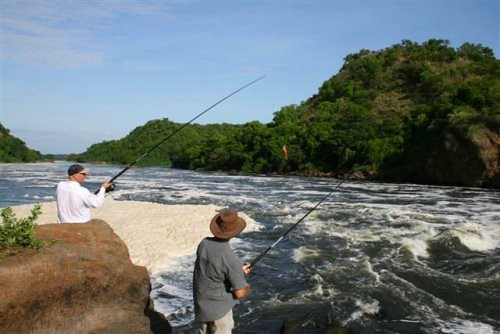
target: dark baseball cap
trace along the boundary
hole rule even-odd
[[[86,168],[85,168],[79,164],[72,164],[68,169],[68,175],[70,176],[79,173],[87,173],[90,171]]]

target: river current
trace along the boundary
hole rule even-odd
[[[118,179],[118,187],[112,196],[118,200],[133,200],[169,204],[213,204],[224,207],[232,207],[244,212],[262,226],[260,231],[247,233],[232,242],[232,246],[245,262],[249,262],[275,241],[331,191],[336,190],[259,262],[248,279],[253,291],[235,310],[236,333],[278,333],[283,321],[311,315],[310,321],[297,329],[297,333],[498,333],[500,329],[500,191],[487,189],[346,181],[337,187],[339,180],[322,178],[247,176],[177,170],[164,168],[133,168]],[[65,177],[68,162],[29,164],[0,164],[0,207],[54,201],[55,185]],[[192,333],[193,312],[191,285],[194,255],[181,258],[170,270],[151,275],[152,295],[157,309],[167,315],[176,333]],[[93,189],[122,170],[118,165],[88,165],[92,171],[86,187]]]

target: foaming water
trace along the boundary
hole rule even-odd
[[[259,262],[249,279],[253,291],[234,312],[239,333],[275,333],[285,319],[298,318],[310,312],[314,319],[297,332],[319,333],[347,330],[357,333],[493,333],[500,328],[500,196],[498,191],[481,189],[346,181],[338,189]],[[242,211],[262,226],[261,230],[247,233],[231,242],[239,256],[248,263],[276,240],[337,185],[337,180],[320,178],[235,176],[218,173],[205,173],[158,168],[133,168],[119,178],[117,190],[112,195],[115,199],[143,201],[167,204],[211,204],[223,207],[230,206]],[[0,165],[0,206],[35,203],[54,200],[55,184],[65,178],[68,162],[59,162],[52,164],[18,164]],[[157,309],[167,315],[177,332],[193,332],[192,273],[194,259],[194,255],[180,258],[166,271],[152,273],[152,295]],[[87,188],[92,189],[121,170],[120,166],[92,165]]]
[[[476,230],[454,229],[451,233],[459,239],[461,243],[465,246],[470,250],[475,251],[486,251],[496,249],[499,245],[499,241],[493,239],[491,231],[487,231],[482,229],[477,231]]]
[[[165,315],[173,325],[180,325],[194,321],[194,311],[192,291],[192,275],[195,256],[186,256],[181,258],[167,271],[151,274],[152,290],[151,296],[155,304],[155,309]]]

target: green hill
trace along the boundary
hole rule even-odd
[[[41,160],[42,156],[40,152],[28,148],[23,141],[11,135],[9,130],[0,123],[0,162],[8,163],[21,162],[33,162]]]
[[[456,49],[443,40],[430,40],[421,44],[406,41],[379,51],[364,50],[347,56],[340,71],[322,84],[317,93],[306,101],[296,105],[285,106],[275,113],[271,123],[250,122],[242,125],[218,124],[189,126],[140,162],[145,165],[165,165],[179,168],[236,171],[255,173],[298,173],[304,175],[334,175],[347,172],[354,166],[360,166],[356,175],[375,179],[436,184],[499,187],[498,165],[499,157],[500,101],[500,64],[489,47],[467,43]],[[84,153],[70,158],[86,161],[103,161],[115,163],[130,163],[180,125],[164,119],[151,121],[133,131],[122,139],[93,145]],[[282,148],[285,144],[289,151],[285,159]]]

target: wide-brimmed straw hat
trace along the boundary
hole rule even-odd
[[[225,209],[213,217],[210,223],[210,229],[213,235],[219,238],[228,240],[240,234],[246,226],[245,220],[239,217],[237,211],[233,209]]]

